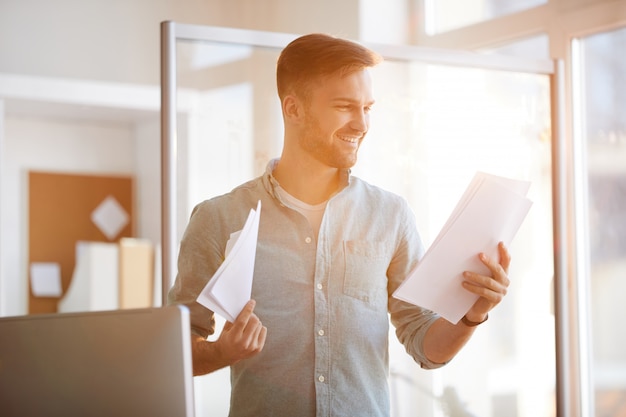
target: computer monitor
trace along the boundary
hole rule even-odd
[[[194,413],[193,384],[188,310],[180,305],[170,307],[91,312],[36,315],[0,318],[0,416],[98,417],[124,416],[141,417],[192,417]]]

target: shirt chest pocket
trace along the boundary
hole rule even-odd
[[[387,310],[387,278],[386,273],[389,262],[389,253],[387,246],[384,242],[362,241],[343,241],[345,267],[344,274],[343,291],[345,295],[355,298],[367,303],[376,309]]]

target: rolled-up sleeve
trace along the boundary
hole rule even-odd
[[[410,356],[424,369],[436,369],[446,364],[444,363],[436,363],[429,360],[424,353],[423,346],[423,341],[426,333],[430,327],[438,318],[437,314],[429,310],[423,309],[392,297],[390,304],[391,321],[395,328],[396,335],[398,339],[403,345]]]

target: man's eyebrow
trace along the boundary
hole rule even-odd
[[[360,103],[360,100],[355,99],[347,97],[337,97],[332,99],[333,102],[345,102],[349,103],[356,104]],[[371,106],[375,103],[374,99],[371,100],[365,103],[366,105]]]

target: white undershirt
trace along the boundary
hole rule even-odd
[[[324,213],[327,201],[321,203],[316,205],[310,205],[297,199],[284,190],[280,185],[274,189],[287,206],[298,211],[307,218],[314,232],[316,240],[319,233],[319,230]]]

